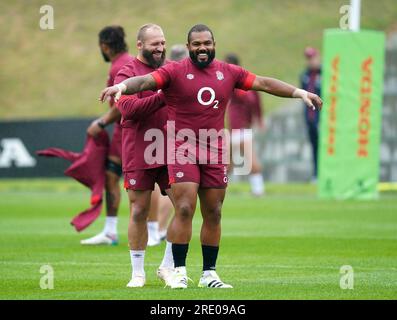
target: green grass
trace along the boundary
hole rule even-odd
[[[103,217],[82,234],[77,234],[69,224],[72,215],[87,206],[89,193],[72,180],[56,179],[42,180],[0,180],[0,299],[346,299],[397,299],[397,198],[395,193],[384,194],[379,201],[348,201],[342,202],[317,200],[315,196],[315,188],[310,185],[268,185],[268,196],[262,199],[252,199],[248,192],[248,186],[244,184],[230,185],[223,212],[223,232],[221,249],[218,264],[218,271],[224,280],[233,284],[235,289],[224,291],[197,288],[201,265],[201,253],[198,236],[201,220],[199,213],[195,217],[193,235],[187,262],[189,275],[196,282],[184,291],[173,291],[167,288],[156,278],[155,271],[162,257],[164,245],[147,249],[146,260],[147,286],[141,289],[129,289],[125,287],[130,275],[130,264],[126,238],[127,216],[127,201],[124,193],[120,214],[120,245],[112,247],[81,247],[78,240],[100,231],[103,225]],[[45,264],[51,264],[55,273],[55,289],[42,291],[39,286],[40,277],[39,268]],[[342,265],[351,265],[354,269],[354,290],[341,290],[339,286],[340,275],[339,270]]]
[[[34,118],[60,116],[92,116],[104,112],[107,107],[99,104],[96,99],[106,80],[109,65],[105,64],[100,56],[97,41],[98,31],[105,25],[120,24],[124,26],[130,51],[135,54],[135,33],[143,23],[154,22],[163,26],[169,47],[176,43],[185,43],[187,32],[193,24],[202,22],[207,24],[213,29],[217,43],[217,55],[220,59],[228,52],[237,52],[241,57],[243,65],[255,73],[275,77],[296,84],[304,63],[302,53],[307,44],[321,48],[323,29],[328,28],[338,28],[341,15],[338,9],[350,1],[342,0],[203,0],[174,0],[170,1],[158,0],[135,1],[127,0],[92,0],[88,1],[52,0],[15,0],[0,2],[0,29],[2,36],[0,67],[0,118]],[[362,0],[362,28],[388,31],[397,20],[397,8],[395,0]],[[42,31],[39,27],[39,8],[45,3],[54,7],[55,30]],[[265,95],[264,104],[268,111],[286,101]]]

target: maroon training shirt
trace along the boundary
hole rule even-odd
[[[152,73],[158,88],[163,90],[168,111],[168,121],[175,121],[175,133],[185,132],[192,131],[188,133],[187,142],[188,150],[183,151],[184,141],[177,138],[175,144],[175,152],[169,148],[167,160],[172,162],[175,154],[176,161],[182,163],[186,157],[190,163],[209,163],[215,161],[223,163],[222,159],[225,155],[226,147],[225,140],[217,138],[214,142],[208,142],[208,138],[200,137],[200,129],[215,131],[219,133],[224,129],[224,118],[227,105],[235,88],[246,90],[251,89],[256,76],[241,67],[223,62],[215,59],[211,64],[202,69],[194,65],[189,57],[178,62],[169,63]],[[168,134],[167,140],[173,140]],[[172,128],[170,123],[167,128]]]
[[[153,143],[152,141],[144,141],[144,136],[147,130],[156,128],[162,131],[165,138],[165,127],[167,119],[167,112],[162,95],[153,91],[146,91],[135,94],[137,95],[122,96],[117,105],[122,115],[121,125],[122,127],[122,149],[123,171],[128,172],[136,170],[156,168],[165,164],[164,158],[161,163],[147,164],[144,158],[144,152],[147,146]],[[128,78],[147,74],[153,72],[155,69],[136,58],[120,70],[115,79],[114,84],[117,84]]]
[[[111,62],[111,67],[109,71],[107,82],[107,87],[112,86],[114,85],[114,81],[118,72],[119,72],[122,67],[128,63],[129,63],[135,58],[132,56],[127,52],[123,53],[121,53],[116,59]],[[110,106],[113,106],[114,103],[113,98],[110,102]]]
[[[242,129],[251,128],[253,124],[253,119],[261,119],[262,115],[261,102],[259,94],[257,91],[244,91],[239,89],[235,89],[231,99],[230,100],[227,111],[230,129]]]
[[[168,121],[175,121],[175,131],[187,128],[192,129],[197,136],[200,129],[215,129],[218,131],[224,128],[224,117],[227,104],[232,95],[234,88],[245,90],[251,89],[255,76],[241,67],[223,62],[215,59],[210,65],[205,68],[201,69],[195,66],[189,57],[178,62],[169,63],[152,73],[159,89],[163,89],[165,96],[165,100],[168,107]]]

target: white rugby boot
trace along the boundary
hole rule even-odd
[[[106,234],[103,232],[100,233],[90,238],[82,240],[80,242],[81,245],[116,245],[118,244],[118,240],[117,235],[112,235]]]
[[[167,286],[171,286],[171,280],[174,273],[174,268],[164,268],[159,267],[157,271],[157,277],[163,281],[164,281],[165,285]]]
[[[187,267],[176,267],[173,273],[169,279],[169,286],[173,289],[186,289],[188,285],[188,280],[192,281],[191,279],[187,277],[186,268]]]
[[[143,287],[145,284],[146,280],[145,276],[137,275],[133,275],[131,279],[127,285],[127,287],[132,288]]]
[[[225,283],[221,281],[219,277],[215,271],[212,270],[207,272],[203,272],[199,282],[198,287],[205,288],[234,288],[229,284],[225,284]]]

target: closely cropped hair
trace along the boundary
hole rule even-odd
[[[140,27],[137,34],[137,40],[143,42],[145,38],[146,31],[149,29],[154,28],[162,30],[160,26],[157,25],[152,23],[148,23]]]
[[[98,35],[99,37],[99,42],[108,45],[113,52],[115,54],[128,51],[128,47],[125,41],[125,34],[124,29],[120,26],[107,26],[100,31]]]
[[[191,34],[194,32],[203,32],[207,31],[210,32],[213,42],[214,40],[215,42],[212,30],[207,26],[203,24],[198,24],[194,26],[190,29],[190,30],[188,34],[187,40],[189,44],[190,42]]]

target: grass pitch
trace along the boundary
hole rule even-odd
[[[227,290],[202,289],[197,288],[201,267],[201,251],[198,238],[201,221],[200,213],[196,214],[187,264],[188,274],[194,281],[186,291],[174,291],[166,287],[156,278],[155,271],[162,258],[164,245],[148,249],[146,255],[147,286],[141,289],[125,288],[131,274],[126,232],[128,218],[127,197],[123,194],[119,225],[120,245],[112,247],[81,247],[78,240],[99,232],[103,225],[103,216],[82,234],[77,234],[69,224],[71,217],[77,212],[87,207],[89,196],[87,190],[71,180],[0,180],[0,299],[219,299],[397,299],[397,193],[383,194],[379,201],[348,201],[342,202],[317,200],[314,186],[296,185],[268,185],[268,195],[262,199],[253,199],[248,192],[248,186],[243,184],[230,186],[223,212],[223,233],[218,266],[218,271],[224,281],[233,284],[235,289]],[[40,289],[40,266],[50,264],[54,270],[54,290],[44,290]],[[354,270],[354,290],[344,290],[340,288],[340,268],[344,265],[351,265]]]

